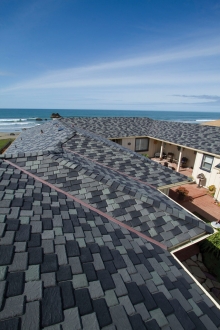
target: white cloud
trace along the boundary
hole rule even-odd
[[[169,110],[169,106],[174,108],[179,103],[179,109],[184,109],[189,104],[196,106],[199,102],[208,103],[213,107],[217,106],[213,98],[195,97],[197,96],[218,95],[220,88],[220,73],[217,66],[213,64],[220,55],[220,42],[214,40],[203,45],[185,45],[177,48],[148,53],[144,56],[137,55],[131,58],[102,62],[85,66],[51,71],[29,80],[20,82],[0,90],[0,106],[2,107],[6,104],[13,106],[39,107],[62,108],[94,108],[117,109],[130,108],[149,109],[153,108]]]
[[[197,45],[185,45],[185,47],[155,52],[145,56],[138,56],[131,58],[126,58],[122,60],[118,60],[80,67],[76,67],[48,72],[38,77],[28,81],[24,81],[4,89],[4,93],[10,90],[33,89],[66,88],[78,88],[100,86],[117,86],[142,85],[154,84],[159,85],[195,83],[198,84],[205,83],[219,83],[220,76],[218,72],[214,73],[207,73],[207,70],[197,73],[193,73],[193,67],[190,61],[200,58],[205,61],[210,57],[220,55],[220,42],[214,40],[205,46]],[[179,67],[172,71],[171,65]],[[186,67],[185,72],[181,72],[183,67]]]

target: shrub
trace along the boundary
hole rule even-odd
[[[180,187],[176,189],[176,192],[180,195],[186,196],[190,193],[189,192],[186,188],[182,187]]]
[[[218,231],[218,232],[210,236],[202,242],[200,246],[201,252],[208,252],[218,258],[220,257],[220,231]]]
[[[215,193],[216,189],[215,185],[210,185],[208,188],[211,193]]]

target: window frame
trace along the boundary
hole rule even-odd
[[[209,155],[207,154],[203,154],[203,157],[200,168],[201,169],[207,172],[211,172],[212,167],[214,159],[214,156]],[[206,157],[208,157],[212,159],[212,162],[211,163],[206,161]],[[210,169],[209,169],[203,165],[206,164],[210,165]]]
[[[148,151],[149,149],[149,138],[148,137],[145,137],[141,138],[135,138],[135,152],[137,152]],[[147,146],[146,150],[145,148],[143,149],[137,149],[136,142],[140,140],[146,140],[147,142]]]

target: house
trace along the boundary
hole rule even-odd
[[[122,329],[218,329],[220,325],[220,313],[218,305],[186,271],[176,259],[172,251],[185,244],[202,239],[213,232],[213,229],[177,204],[160,191],[160,188],[188,181],[186,177],[110,141],[98,134],[79,127],[66,119],[58,119],[25,131],[0,158],[1,181],[0,186],[0,329]]]
[[[220,127],[214,126],[199,125],[186,123],[163,121],[155,120],[147,118],[74,118],[68,120],[80,127],[96,133],[117,143],[133,151],[140,153],[147,153],[149,157],[153,157],[155,153],[163,155],[163,152],[168,153],[173,153],[175,162],[177,163],[177,171],[179,170],[182,157],[188,158],[187,166],[193,168],[192,176],[196,183],[199,183],[198,175],[202,173],[206,179],[201,183],[206,187],[213,185],[216,187],[215,198],[220,200],[220,177],[219,173],[220,153]]]

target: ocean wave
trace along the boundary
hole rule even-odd
[[[38,118],[36,117],[32,117],[28,118],[8,118],[2,119],[1,117],[0,122],[0,123],[3,122],[20,122],[29,121],[33,121],[34,119],[34,121]]]
[[[1,126],[0,124],[0,132],[21,132],[23,130],[29,129],[37,126],[41,124],[37,124],[35,125],[15,126]]]
[[[36,124],[32,122],[6,122],[8,123],[1,122],[0,124],[0,128],[2,126],[14,126],[27,125],[31,124],[31,125],[35,124],[34,125]]]
[[[11,119],[8,118],[6,119],[0,119],[0,122],[18,122],[27,121],[27,119],[25,118],[21,119],[17,118],[9,118]]]

